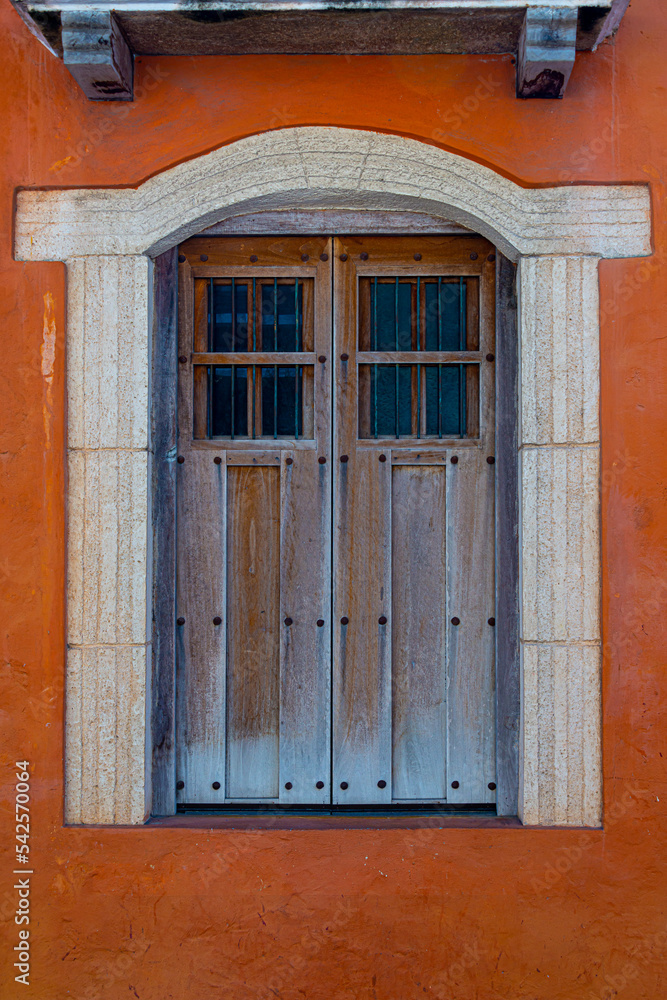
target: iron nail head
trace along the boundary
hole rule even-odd
[[[451,619],[451,624],[454,626],[458,626],[460,623],[460,619],[456,616]]]

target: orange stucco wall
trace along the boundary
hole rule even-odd
[[[29,758],[33,772],[32,822],[31,997],[50,998],[289,1000],[406,1000],[424,996],[453,1000],[584,1000],[619,995],[625,1000],[656,1000],[665,994],[667,914],[664,874],[667,741],[667,332],[665,165],[667,161],[667,17],[663,0],[634,0],[615,43],[579,57],[563,102],[520,102],[513,97],[513,68],[508,57],[332,57],[142,58],[137,61],[138,98],[132,105],[90,104],[61,65],[31,36],[7,0],[1,0],[0,329],[0,636],[0,775],[3,847],[11,847],[15,760]],[[525,185],[586,182],[651,183],[656,253],[651,259],[602,262],[601,285],[605,830],[590,832],[542,829],[314,830],[63,829],[62,770],[64,639],[64,265],[16,263],[12,256],[13,196],[18,187],[135,185],[153,173],[247,134],[296,124],[327,124],[383,130],[435,142],[482,161]],[[2,997],[24,995],[10,968],[16,936],[13,851],[7,850],[0,872]]]

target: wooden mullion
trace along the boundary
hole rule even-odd
[[[518,327],[516,285],[516,266],[503,255],[497,251],[496,279],[496,463],[495,467],[496,501],[496,753],[497,811],[500,816],[515,816],[518,812],[519,782],[520,679],[519,618],[519,490],[518,473],[519,461],[517,412],[518,390]]]
[[[196,353],[192,354],[191,361],[192,365],[236,365],[241,366],[254,365],[314,365],[317,356],[312,352],[272,352]]]
[[[357,352],[357,364],[438,364],[479,363],[482,359],[482,353],[478,351],[387,351],[378,351],[374,352]]]

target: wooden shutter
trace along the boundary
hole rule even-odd
[[[235,802],[325,803],[330,800],[329,700],[330,696],[331,458],[330,340],[331,336],[331,263],[326,239],[226,240],[195,238],[180,248],[179,401],[177,540],[177,652],[178,802],[219,804]]]
[[[340,804],[410,802],[489,803],[495,801],[494,656],[494,250],[480,237],[367,238],[334,239],[334,314],[335,391],[334,396],[333,801]]]
[[[495,802],[494,619],[494,248],[481,237],[329,238],[194,239],[180,248],[177,502],[177,799],[184,804],[379,805],[408,803],[482,804]]]

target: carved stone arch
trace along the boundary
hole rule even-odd
[[[151,661],[150,550],[151,527],[149,393],[153,258],[194,233],[239,214],[290,207],[429,213],[456,222],[485,235],[518,264],[520,380],[519,434],[522,690],[520,813],[523,822],[597,825],[601,822],[599,470],[599,323],[597,270],[599,258],[644,256],[650,253],[650,208],[646,186],[522,187],[488,167],[417,140],[366,131],[328,127],[298,127],[253,135],[162,172],[133,189],[20,191],[17,198],[15,253],[18,260],[65,260],[68,270],[68,654],[66,684],[66,821],[73,823],[141,823],[150,812],[149,698]]]

